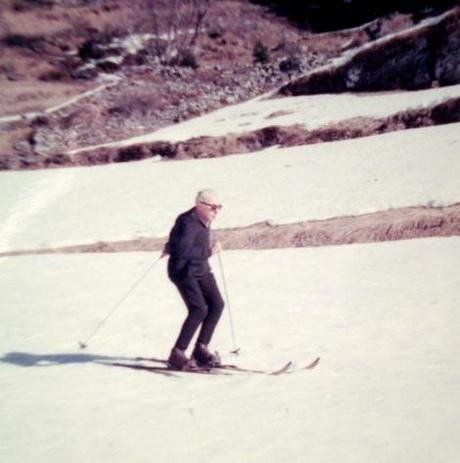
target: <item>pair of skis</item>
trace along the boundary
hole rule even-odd
[[[278,369],[272,370],[246,368],[231,364],[220,364],[211,367],[207,366],[198,366],[195,368],[181,370],[173,368],[169,366],[167,360],[149,357],[136,357],[133,363],[121,362],[115,362],[111,364],[114,366],[123,367],[137,370],[141,370],[154,373],[164,374],[168,376],[173,376],[178,373],[216,375],[228,375],[236,373],[247,374],[259,374],[273,376],[278,376],[284,374],[289,374],[301,371],[314,369],[320,361],[319,357],[312,362],[304,366],[299,367],[295,367],[291,360]]]

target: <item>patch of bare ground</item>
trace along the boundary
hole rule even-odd
[[[139,160],[157,156],[176,160],[218,157],[233,154],[251,153],[272,146],[288,147],[357,138],[400,130],[452,123],[460,121],[460,98],[453,98],[449,100],[431,107],[411,109],[383,118],[358,117],[337,122],[312,130],[307,130],[300,124],[289,126],[269,126],[255,131],[238,134],[231,134],[221,137],[197,137],[183,142],[173,143],[164,141],[120,147],[106,147],[78,152],[72,155],[64,154],[40,158],[35,161],[28,160],[30,168],[73,166],[80,166]],[[26,168],[19,159],[17,165],[9,168]],[[0,170],[2,166],[0,157]]]
[[[401,240],[429,237],[444,237],[460,235],[460,202],[451,206],[439,207],[411,207],[353,216],[340,217],[323,220],[301,222],[292,224],[274,225],[268,221],[245,227],[217,230],[213,232],[214,239],[220,240],[226,250],[247,249],[266,249],[304,247],[313,247]],[[140,238],[135,240],[112,242],[98,242],[93,244],[67,247],[16,251],[0,253],[0,257],[36,254],[116,252],[131,252],[162,251],[167,238]]]
[[[25,114],[29,112],[42,112],[49,108],[62,103],[73,97],[77,96],[90,87],[95,87],[95,84],[82,84],[53,82],[53,83],[36,80],[22,80],[20,85],[8,85],[6,80],[0,75],[0,99],[2,103],[0,110],[0,116],[16,115]]]
[[[162,63],[156,55],[154,40],[147,41],[136,51],[122,42],[136,32],[152,34],[157,9],[172,7],[167,0],[155,2],[156,9],[143,10],[144,0],[123,1],[119,0],[59,0],[47,2],[12,1],[4,0],[0,9],[0,100],[4,103],[0,109],[0,115],[19,115],[32,111],[41,111],[96,86],[96,80],[112,78],[118,79],[117,87],[85,99],[43,118],[39,126],[29,123],[34,132],[33,139],[23,139],[31,145],[25,150],[17,148],[5,135],[0,144],[2,160],[0,169],[13,169],[46,167],[45,161],[51,165],[71,165],[61,153],[75,149],[142,134],[255,96],[278,87],[291,75],[298,75],[326,61],[328,57],[340,54],[342,37],[328,39],[329,45],[324,52],[318,53],[306,38],[309,34],[268,12],[267,8],[252,4],[247,0],[226,0],[211,2],[202,33],[193,49],[193,59],[187,63]],[[268,48],[269,62],[256,62],[252,52],[258,40]],[[7,132],[12,127],[3,123],[2,132]],[[20,3],[25,7],[14,7]]]
[[[373,41],[385,35],[409,28],[415,23],[412,15],[393,14],[356,28],[320,34],[300,29],[285,18],[277,16],[265,7],[246,0],[225,0],[211,2],[202,33],[193,50],[198,67],[177,63],[161,64],[155,54],[154,42],[148,40],[137,52],[122,46],[120,41],[134,33],[153,32],[152,23],[161,5],[170,9],[171,2],[155,0],[155,10],[144,9],[145,0],[122,1],[118,0],[3,0],[0,16],[0,99],[4,104],[0,110],[1,115],[21,114],[31,111],[41,111],[93,87],[96,79],[107,79],[109,73],[119,80],[116,86],[74,103],[70,106],[34,120],[24,121],[32,131],[32,137],[26,130],[20,143],[5,133],[16,127],[3,124],[0,135],[0,169],[19,169],[98,164],[133,160],[152,155],[149,147],[131,148],[122,153],[102,151],[92,152],[86,157],[69,158],[67,152],[147,133],[237,102],[244,101],[276,88],[325,64],[345,51]],[[268,57],[256,60],[255,46],[259,42],[267,49]]]

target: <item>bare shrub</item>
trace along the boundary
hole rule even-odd
[[[203,24],[210,8],[211,0],[142,0],[132,8],[130,16],[125,19],[124,23],[128,25],[128,33],[134,33],[145,32],[153,35],[149,48],[151,53],[163,63],[168,64],[175,60],[182,50],[189,50],[194,53],[199,38],[203,30]]]

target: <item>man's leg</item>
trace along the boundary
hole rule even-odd
[[[193,278],[185,278],[174,282],[188,310],[188,314],[183,324],[179,335],[175,344],[175,347],[184,352],[188,347],[196,331],[208,314],[207,304],[200,285],[197,279]]]
[[[197,344],[202,344],[206,346],[209,344],[224,307],[224,303],[213,274],[209,272],[207,275],[198,281],[199,286],[201,290],[202,295],[207,306],[207,314],[204,319],[197,341]]]

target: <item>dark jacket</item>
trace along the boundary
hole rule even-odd
[[[210,272],[210,267],[207,259],[211,256],[210,241],[210,229],[199,218],[194,207],[192,209],[178,216],[173,227],[170,232],[169,239],[166,249],[169,254],[168,269],[168,275],[173,281],[187,277],[201,277]]]

